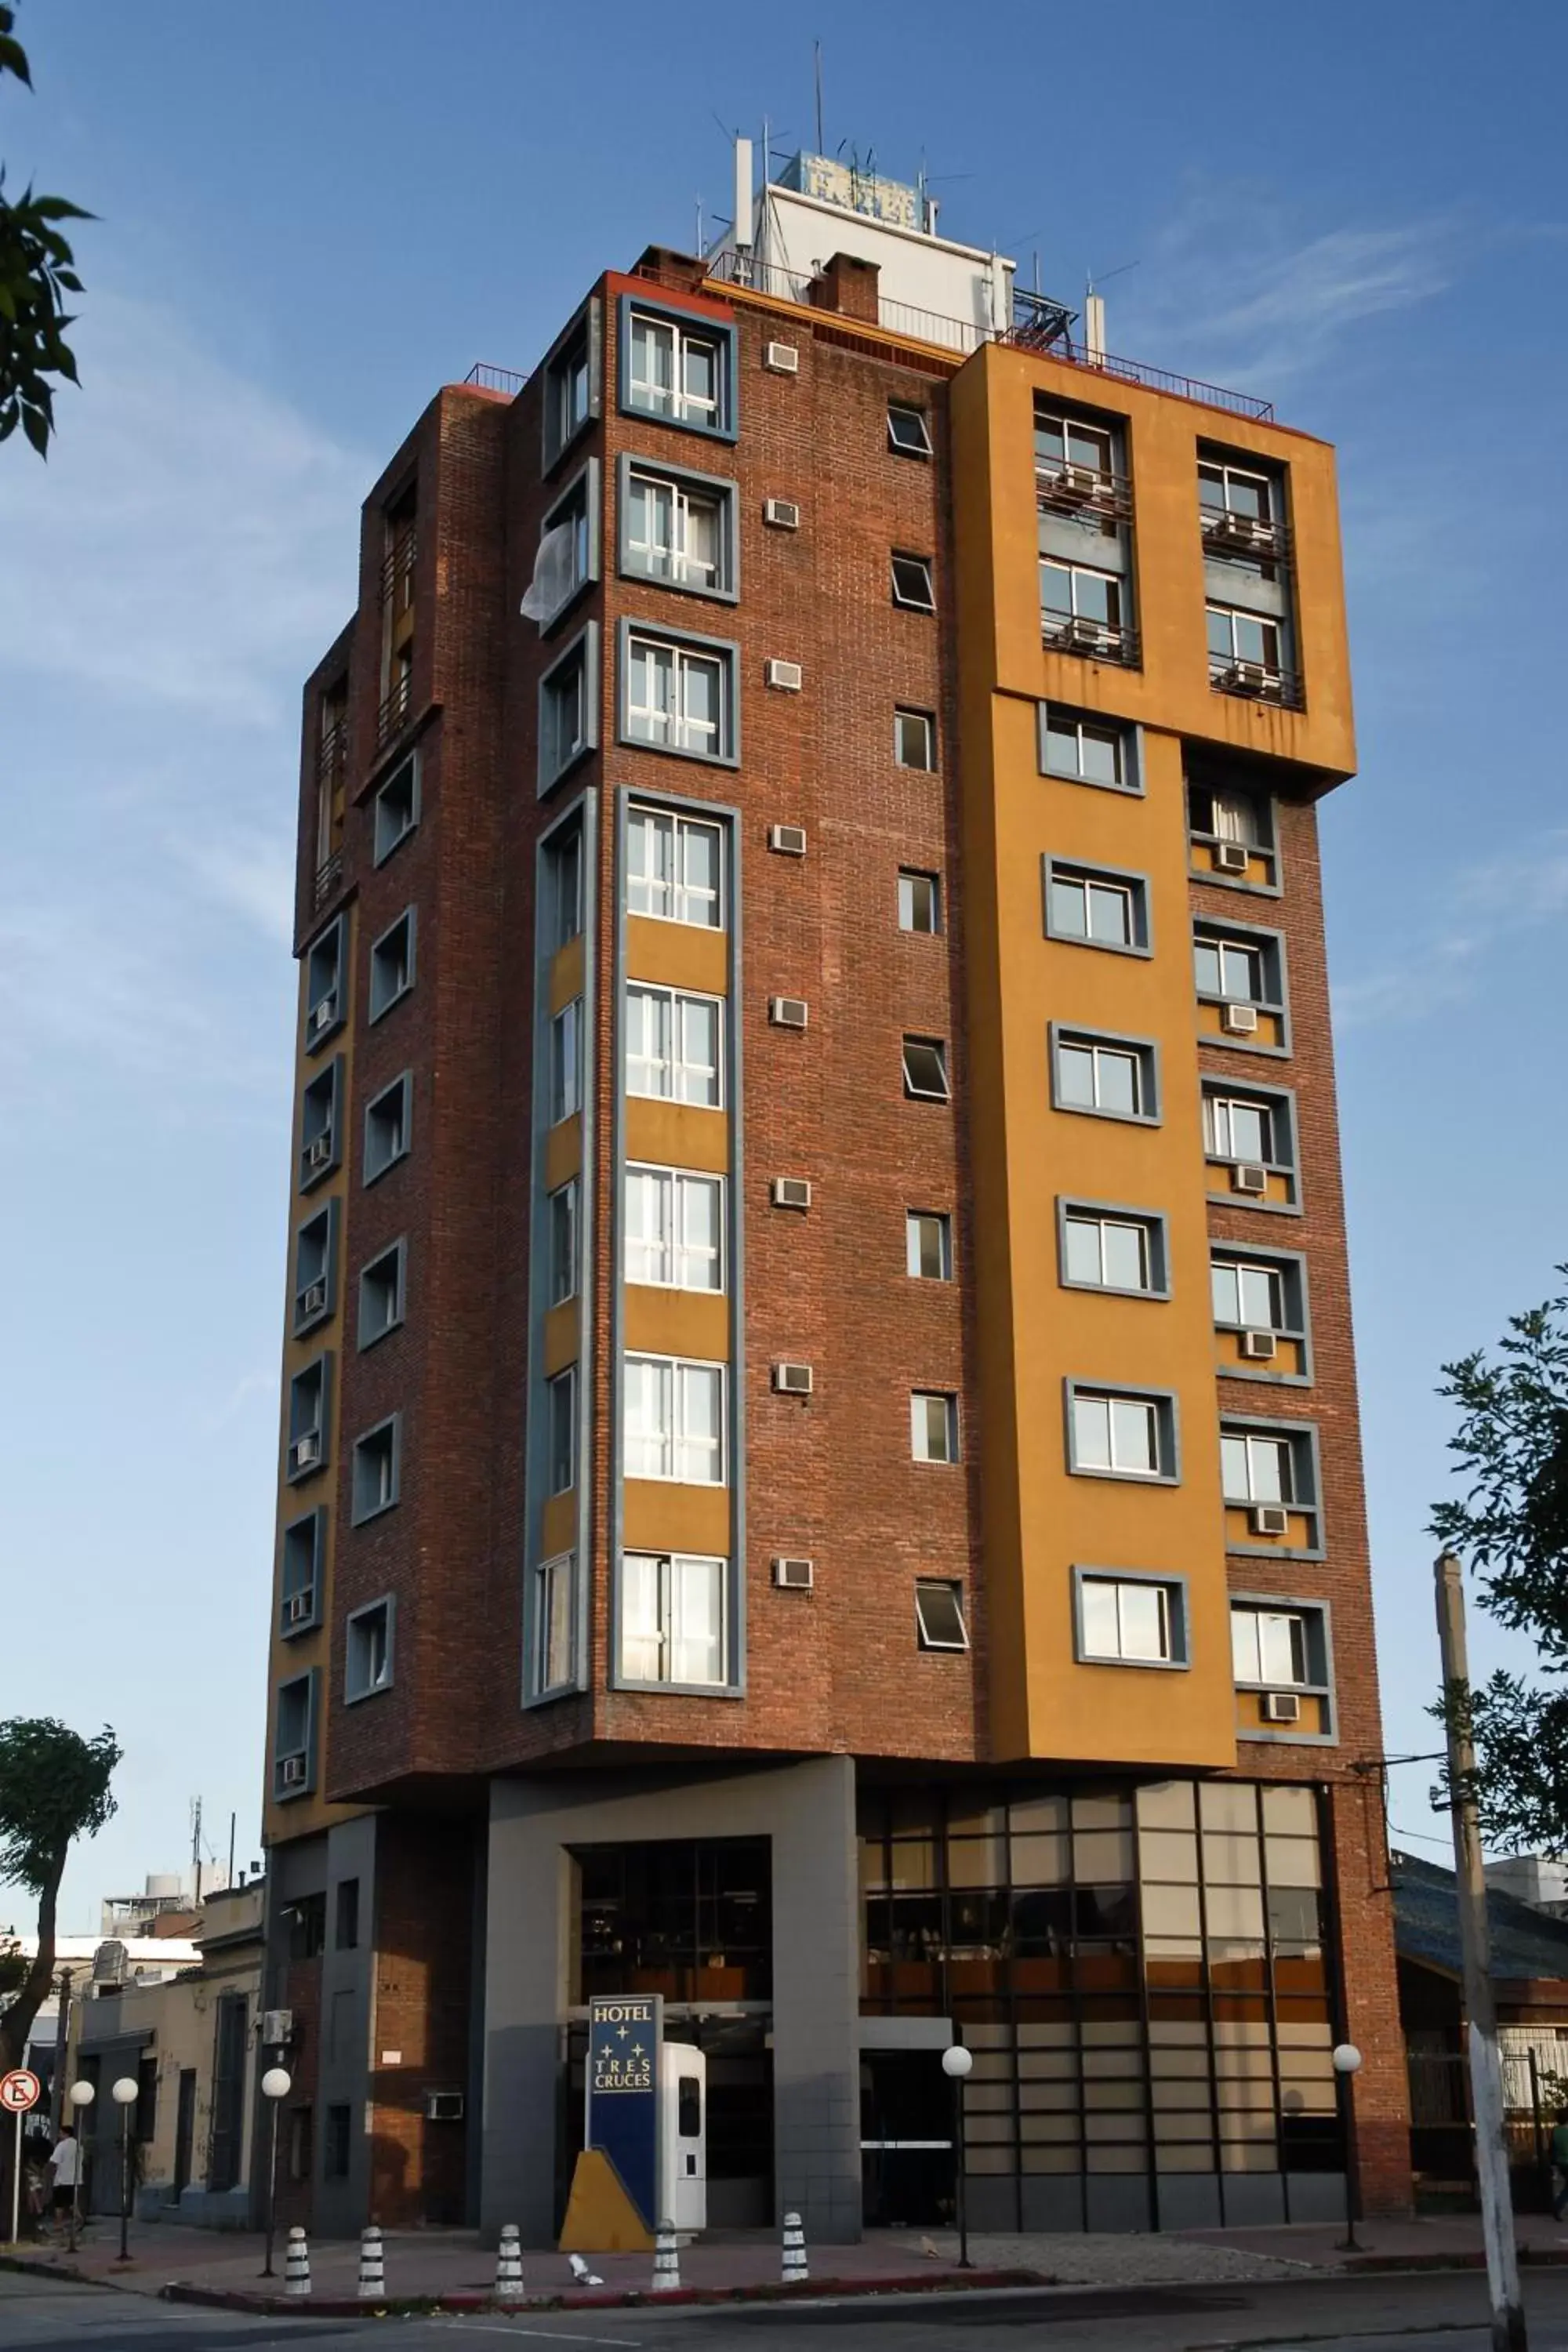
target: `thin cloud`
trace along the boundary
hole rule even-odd
[[[1533,851],[1510,853],[1456,876],[1447,888],[1435,927],[1406,944],[1396,962],[1336,982],[1332,994],[1334,1023],[1342,1032],[1368,1025],[1417,1021],[1471,998],[1484,981],[1489,954],[1525,929],[1555,920],[1568,910],[1568,830],[1559,828],[1542,836]]]
[[[180,843],[176,848],[205,897],[239,913],[271,942],[288,948],[292,940],[296,875],[293,840],[239,830],[205,844]]]

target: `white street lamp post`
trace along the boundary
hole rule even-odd
[[[262,2074],[259,2087],[269,2106],[270,2113],[265,2259],[262,2277],[275,2276],[273,2257],[274,2252],[278,2118],[280,2103],[291,2088],[291,2077],[283,2067],[271,2067]]]
[[[959,2267],[971,2268],[968,2246],[964,2167],[964,2084],[973,2068],[973,2053],[965,2047],[955,2042],[943,2051],[942,2060],[942,2071],[953,2084],[953,2124],[955,2210],[960,2243]]]
[[[75,2146],[75,2158],[68,2251],[76,2252],[80,2218],[79,2205],[84,2154],[82,2144],[82,2130],[87,2112],[96,2097],[96,2087],[90,2081],[79,2080],[69,2086],[68,2100],[72,2114]]]
[[[1352,2147],[1353,2080],[1362,2064],[1362,2053],[1355,2045],[1347,2042],[1334,2047],[1331,2061],[1335,2073],[1344,2152],[1347,2235],[1339,2251],[1361,2252],[1355,2233],[1356,2203],[1356,2165]]]
[[[131,2114],[138,2095],[138,2084],[134,2078],[121,2077],[112,2084],[111,2096],[121,2111],[121,2194],[120,2259],[122,2263],[129,2260],[128,2239],[131,2186]]]

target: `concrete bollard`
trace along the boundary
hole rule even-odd
[[[517,2224],[508,2224],[501,2227],[493,2293],[497,2301],[521,2300],[524,2293],[520,2230]]]
[[[362,2234],[357,2290],[358,2299],[378,2301],[384,2297],[384,2272],[382,2231],[374,2224],[365,2228]]]
[[[799,2212],[786,2212],[784,2218],[782,2239],[782,2281],[785,2285],[808,2281],[809,2273],[804,2231]]]
[[[679,2291],[680,2282],[678,2242],[673,2224],[667,2221],[660,2224],[657,2232],[652,2288],[654,2294]]]
[[[284,2294],[289,2297],[309,2297],[311,2293],[310,2263],[306,2233],[302,2227],[295,2226],[289,2231],[286,2255]]]

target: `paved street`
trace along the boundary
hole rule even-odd
[[[58,2347],[98,2347],[103,2352],[217,2352],[300,2343],[364,2347],[391,2334],[402,2352],[458,2352],[465,2336],[475,2347],[576,2346],[592,2352],[1217,2352],[1231,2347],[1308,2347],[1314,2352],[1488,2352],[1483,2282],[1473,2273],[1086,2292],[1073,2289],[826,2305],[787,2311],[766,2307],[556,2313],[515,2317],[331,2322],[269,2320],[155,2304],[106,2290],[0,2273],[0,2344],[5,2352],[54,2352]],[[1543,2273],[1527,2283],[1531,2352],[1568,2352],[1568,2275]]]

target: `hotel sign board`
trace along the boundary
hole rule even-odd
[[[584,2145],[605,2152],[650,2231],[658,2226],[659,2071],[663,2039],[662,1995],[600,1997],[590,2001]]]

